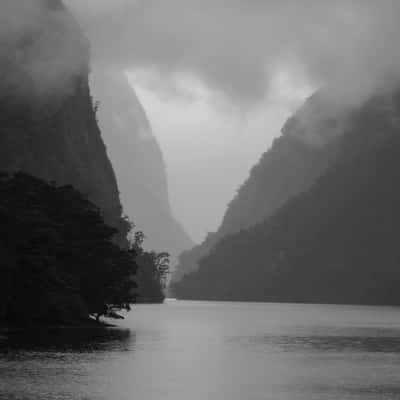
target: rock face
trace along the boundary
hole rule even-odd
[[[202,259],[198,271],[184,278],[174,289],[180,298],[297,302],[380,304],[400,304],[398,285],[400,281],[399,265],[400,255],[397,239],[400,232],[400,191],[397,183],[400,177],[400,96],[398,92],[372,99],[346,116],[345,133],[334,140],[337,147],[335,161],[307,190],[288,201],[269,218],[257,225],[225,238],[216,245],[208,256]]]
[[[126,76],[122,71],[110,70],[96,70],[91,75],[91,84],[95,99],[99,101],[98,118],[106,147],[116,173],[125,212],[135,224],[137,229],[144,231],[146,239],[144,244],[146,248],[161,251],[167,251],[176,257],[184,250],[190,248],[193,244],[189,237],[173,216],[170,205],[165,165],[160,147],[153,133],[145,112],[129,82]]]
[[[49,181],[54,181],[60,184],[72,184],[100,207],[107,223],[119,229],[120,233],[118,240],[123,244],[127,231],[127,226],[121,217],[122,211],[115,175],[106,151],[97,122],[88,82],[89,58],[89,46],[73,18],[58,0],[47,1],[31,0],[37,3],[36,12],[41,17],[34,21],[37,24],[17,33],[19,37],[9,41],[8,52],[2,52],[0,67],[2,74],[0,93],[0,170],[9,172],[21,170]],[[68,59],[70,64],[65,63]]]
[[[210,234],[203,243],[186,252],[181,255],[179,264],[173,277],[173,282],[178,281],[185,275],[198,269],[198,263],[203,257],[207,256],[216,244],[226,236],[248,228],[262,221],[272,215],[290,198],[308,189],[335,159],[337,146],[336,139],[344,131],[344,121],[338,117],[343,113],[338,109],[331,109],[320,92],[308,99],[304,105],[299,109],[295,116],[288,120],[282,130],[282,135],[274,141],[270,149],[263,155],[258,163],[251,171],[249,177],[239,189],[237,194],[231,202],[228,207],[220,227],[217,232]]]

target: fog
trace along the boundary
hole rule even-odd
[[[172,202],[175,212],[197,240],[217,227],[227,204],[247,174],[249,169],[279,133],[279,127],[311,92],[311,88],[329,87],[330,101],[347,107],[359,104],[372,93],[392,86],[400,77],[400,42],[395,39],[399,36],[400,4],[397,0],[265,0],[119,0],[111,2],[104,0],[69,0],[93,44],[93,53],[96,63],[113,65],[131,71],[135,86],[153,125],[166,157]],[[188,77],[206,90],[198,92],[199,85],[195,83],[187,90]]]
[[[359,104],[372,93],[392,87],[400,78],[400,46],[399,37],[400,3],[396,0],[247,0],[65,0],[90,41],[94,67],[114,67],[128,71],[164,152],[167,165],[172,203],[175,213],[198,241],[209,230],[214,230],[222,217],[225,207],[247,175],[249,169],[279,133],[279,127],[312,91],[320,87],[329,87],[330,101],[347,107]],[[50,0],[3,0],[0,5],[0,41],[18,40],[38,33],[43,25],[43,18],[56,21],[65,18],[62,24],[42,41],[19,56],[18,63],[31,74],[36,88],[45,91],[54,87],[67,89],[69,80],[86,62],[86,43],[78,43],[74,33],[77,29],[74,22],[57,11],[57,0],[49,1],[55,5],[50,11],[43,13],[43,5]],[[17,74],[7,78],[18,87],[22,86]],[[1,46],[0,57],[9,57],[6,46]]]
[[[95,64],[112,64],[124,69],[151,68],[169,76],[184,73],[192,74],[209,86],[242,105],[263,100],[274,78],[283,70],[316,87],[327,86],[343,101],[360,101],[378,88],[384,88],[400,78],[400,42],[396,40],[400,32],[400,3],[395,0],[335,0],[271,0],[267,1],[249,0],[113,0],[64,0],[78,18],[90,41]],[[73,38],[77,28],[71,20],[58,11],[58,0],[3,0],[0,5],[0,41],[20,40],[25,36],[37,34],[43,26],[51,27],[57,24],[43,24],[44,19],[57,21],[58,28],[45,40],[25,54],[23,61],[42,84],[47,79],[52,83],[73,73],[82,66],[83,51]],[[52,10],[44,12],[43,4],[53,4]],[[38,53],[42,55],[40,63],[35,62]],[[2,46],[1,57],[8,47]]]
[[[372,91],[400,77],[400,43],[396,39],[400,32],[400,3],[395,0],[269,0],[265,1],[253,0],[120,0],[111,2],[103,0],[68,0],[79,15],[92,41],[97,62],[119,64],[125,68],[150,66],[168,74],[179,72],[191,72],[211,86],[219,89],[229,96],[242,101],[256,101],[262,99],[276,73],[284,69],[317,85],[327,85],[337,90],[343,99],[357,100],[367,95]]]
[[[0,4],[0,55],[1,63],[0,72],[2,76],[2,88],[8,88],[15,92],[21,92],[25,95],[40,95],[60,90],[65,91],[69,89],[71,79],[82,71],[87,62],[88,52],[88,43],[82,40],[79,34],[79,28],[74,18],[65,12],[58,0],[2,0]],[[49,8],[47,4],[53,5]]]
[[[176,83],[174,88],[164,86],[153,74],[134,71],[130,75],[132,84],[143,104],[165,155],[168,172],[171,204],[176,215],[183,223],[193,238],[199,242],[209,232],[217,229],[224,214],[227,205],[232,199],[236,191],[247,177],[250,169],[258,160],[261,154],[268,149],[273,138],[277,136],[283,123],[310,92],[310,87],[297,86],[283,77],[275,80],[271,88],[269,97],[245,112],[229,102],[222,99],[219,93],[203,85],[198,81],[181,76]]]

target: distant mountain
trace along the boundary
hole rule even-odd
[[[107,146],[107,150],[116,173],[121,194],[121,198],[125,212],[135,224],[137,229],[144,231],[146,238],[144,244],[146,248],[159,251],[167,251],[176,258],[182,251],[191,247],[193,243],[182,227],[173,216],[169,200],[166,168],[161,150],[150,125],[145,112],[127,78],[123,71],[97,70],[91,75],[91,84],[95,99],[98,103],[98,116],[103,138]]]
[[[282,135],[274,141],[271,147],[261,158],[257,165],[251,170],[248,178],[240,188],[228,207],[220,227],[217,232],[209,234],[203,243],[182,254],[173,277],[174,282],[178,281],[185,275],[198,269],[198,263],[200,259],[208,255],[215,245],[227,235],[239,232],[262,221],[272,215],[290,198],[308,189],[335,159],[337,146],[337,139],[343,132],[344,128],[343,111],[337,107],[332,107],[330,102],[325,99],[323,93],[317,93],[309,98],[293,117],[289,119],[282,129]]]
[[[375,97],[347,116],[345,133],[337,139],[338,144],[336,161],[308,190],[292,198],[272,216],[264,222],[223,239],[212,251],[209,256],[202,259],[199,270],[176,284],[175,291],[180,298],[293,302],[344,303],[371,304],[400,304],[400,293],[398,289],[400,281],[400,248],[397,243],[400,232],[400,191],[398,183],[400,178],[400,92],[390,95]]]

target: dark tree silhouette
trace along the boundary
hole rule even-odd
[[[144,232],[139,231],[134,234],[134,239],[132,246],[137,255],[136,259],[138,266],[137,280],[138,284],[138,293],[137,302],[142,303],[162,303],[165,298],[164,290],[165,290],[168,278],[170,257],[169,253],[165,252],[158,253],[153,251],[149,252],[142,248],[145,238]]]
[[[18,323],[41,322],[53,322],[74,323],[87,319],[90,314],[98,319],[102,315],[111,315],[122,309],[129,309],[135,298],[136,251],[133,247],[122,249],[114,243],[113,239],[117,231],[104,223],[100,210],[70,185],[58,187],[24,173],[18,173],[13,176],[1,175],[0,180],[0,253],[2,260],[0,271],[1,293],[0,319]]]

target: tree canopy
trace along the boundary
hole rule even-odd
[[[132,246],[122,250],[113,240],[117,230],[105,225],[99,208],[71,186],[58,186],[54,183],[50,184],[24,173],[20,172],[11,177],[3,173],[0,177],[0,256],[2,261],[0,265],[0,320],[20,323],[41,322],[53,322],[74,323],[92,316],[110,315],[119,310],[129,310],[131,304],[135,301],[137,285],[134,278],[137,270],[137,250]]]
[[[135,235],[132,245],[136,252],[137,256],[136,260],[138,265],[137,279],[138,285],[138,292],[137,303],[162,303],[165,298],[164,290],[165,291],[169,274],[169,269],[170,255],[166,252],[158,253],[154,251],[149,252],[144,250],[142,246],[145,239],[144,233],[138,230]]]

